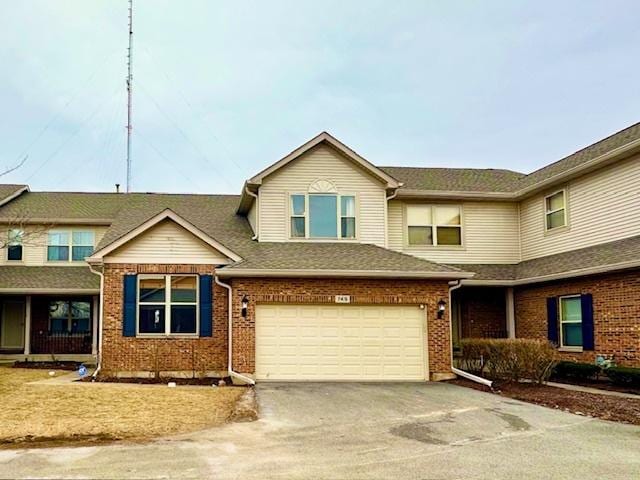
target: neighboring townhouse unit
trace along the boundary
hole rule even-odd
[[[245,182],[241,195],[202,195],[35,192],[20,184],[0,187],[0,220],[6,232],[0,268],[0,358],[96,360],[105,376],[230,376],[240,380],[437,380],[451,377],[452,355],[460,339],[468,337],[520,337],[549,339],[565,357],[594,361],[596,356],[611,357],[619,364],[640,366],[640,123],[528,175],[506,170],[390,167],[375,166],[329,134],[322,133]]]

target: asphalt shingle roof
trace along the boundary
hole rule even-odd
[[[0,184],[0,202],[6,199],[20,190],[27,188],[27,185],[21,184]]]
[[[0,207],[0,219],[18,218],[51,219],[92,220],[112,220],[125,202],[125,194],[107,193],[50,192],[26,192],[6,205]]]
[[[2,266],[0,269],[0,289],[74,289],[83,290],[90,289],[98,291],[100,287],[100,281],[98,276],[90,271],[88,267],[84,266]]]
[[[549,275],[562,274],[583,269],[612,266],[634,261],[640,262],[640,235],[629,238],[538,258],[515,264],[506,265],[490,264],[452,264],[457,268],[476,273],[472,280],[525,280]]]

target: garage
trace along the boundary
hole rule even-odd
[[[418,306],[378,305],[316,305],[260,304],[256,306],[256,376],[257,380],[334,381],[423,381],[427,379],[426,338],[425,311]]]

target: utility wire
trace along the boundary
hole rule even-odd
[[[213,161],[211,161],[205,153],[191,140],[187,134],[170,115],[170,114],[165,111],[146,88],[138,81],[138,86],[142,91],[152,102],[158,110],[172,125],[182,136],[185,140],[193,149],[193,150],[205,160],[225,182],[231,189],[233,186],[220,171]]]
[[[18,159],[23,158],[27,155],[29,151],[38,141],[55,123],[67,108],[86,88],[96,75],[117,52],[114,51],[104,57],[103,59],[96,68],[67,101],[50,119],[18,157]]]
[[[32,178],[73,139],[95,116],[101,109],[105,105],[106,101],[101,101],[98,105],[80,124],[78,128],[60,144],[58,148],[51,154],[26,178],[26,183]],[[121,89],[121,85],[118,85],[113,94],[106,98],[110,99]]]

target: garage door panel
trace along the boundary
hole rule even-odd
[[[414,307],[387,306],[321,305],[258,305],[256,309],[256,375],[258,379],[289,380],[425,380],[426,374],[424,331],[424,311]]]

